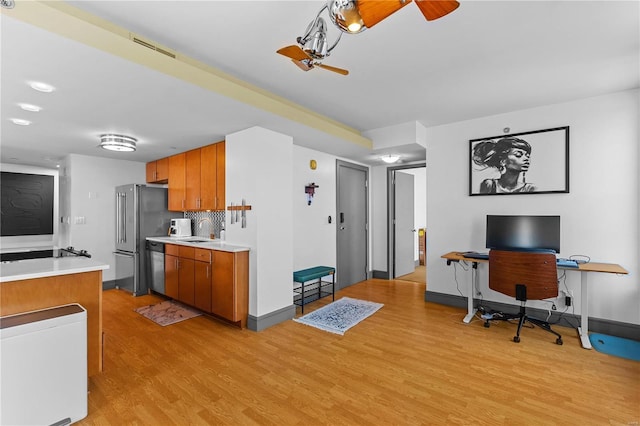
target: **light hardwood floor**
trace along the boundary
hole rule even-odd
[[[480,320],[463,325],[464,310],[423,302],[424,285],[373,279],[339,291],[337,298],[346,296],[384,303],[383,308],[339,337],[289,320],[260,332],[240,330],[203,316],[162,328],[134,312],[135,308],[159,301],[155,296],[134,297],[115,289],[103,294],[104,372],[90,380],[89,416],[78,424],[123,425],[221,424],[236,425],[400,425],[423,424],[521,425],[637,425],[640,420],[640,363],[582,349],[574,329],[557,327],[563,334],[564,346],[555,345],[553,336],[539,329],[524,329],[519,345],[511,341],[516,325],[500,322],[487,329]],[[332,301],[328,297],[307,306],[307,312]]]

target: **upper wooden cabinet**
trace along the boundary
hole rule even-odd
[[[169,159],[167,158],[157,160],[153,161],[146,164],[146,183],[168,183],[169,173]]]
[[[173,211],[186,211],[186,177],[185,173],[186,167],[186,153],[182,153],[169,157],[169,168],[168,191],[168,210]]]
[[[169,195],[169,210],[181,211],[224,210],[225,206],[225,144],[224,141],[209,145],[174,156],[169,157],[169,177],[168,181]]]
[[[196,149],[186,152],[186,166],[185,170],[186,188],[186,204],[185,209],[189,211],[201,210],[201,149]]]
[[[226,181],[226,161],[225,152],[226,148],[225,141],[222,141],[214,145],[216,148],[216,195],[215,210],[225,210],[225,199],[226,195],[225,191]]]

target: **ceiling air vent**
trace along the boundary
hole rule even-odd
[[[177,58],[175,54],[167,50],[141,39],[137,36],[131,35],[131,40],[138,44],[139,44],[145,47],[170,57],[174,59]],[[4,0],[0,0],[1,1],[6,1]]]
[[[14,0],[0,0],[0,4],[2,8],[10,9],[14,8],[15,4]]]

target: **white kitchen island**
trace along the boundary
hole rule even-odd
[[[63,257],[23,260],[0,263],[0,317],[74,303],[80,304],[87,311],[87,361],[88,377],[102,372],[102,271],[109,268],[108,264],[85,257]]]

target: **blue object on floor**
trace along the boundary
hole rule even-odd
[[[638,341],[607,335],[594,333],[589,335],[589,338],[593,348],[600,352],[615,356],[637,361],[640,361],[640,342]]]

